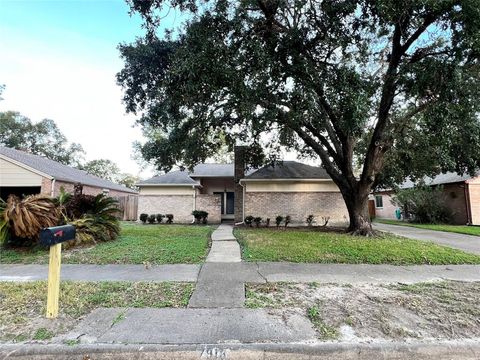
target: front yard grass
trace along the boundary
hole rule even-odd
[[[203,261],[208,253],[209,237],[212,230],[210,226],[176,225],[147,225],[123,222],[120,237],[114,241],[98,243],[94,246],[74,248],[62,251],[62,262],[72,264],[141,264],[145,263],[152,264],[199,263]],[[44,264],[48,263],[48,251],[44,249],[0,249],[0,263],[21,263],[25,264],[34,263]]]
[[[403,265],[420,264],[480,264],[480,256],[463,252],[458,250],[426,242],[408,239],[390,234],[374,237],[368,237],[353,236],[344,233],[320,231],[312,229],[244,229],[236,228],[235,233],[242,247],[243,258],[248,261],[284,261],[302,263],[314,263],[385,264]]]
[[[80,282],[62,281],[60,293],[60,310],[59,317],[53,320],[45,318],[47,287],[47,281],[36,281],[26,283],[0,282],[0,341],[6,341],[49,340],[53,337],[69,330],[85,315],[97,307],[117,307],[121,308],[136,307],[186,307],[193,290],[194,284],[177,282],[173,283],[165,282],[160,283],[146,282]]]
[[[480,236],[480,226],[455,225],[441,224],[420,224],[412,223],[405,221],[385,219],[375,219],[375,222],[392,225],[397,225],[414,227],[418,228],[438,231],[442,231],[456,233],[471,235]]]

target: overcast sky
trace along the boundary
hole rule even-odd
[[[37,122],[45,118],[53,119],[70,141],[80,143],[86,152],[86,160],[105,158],[116,162],[123,172],[139,174],[139,167],[131,158],[133,141],[142,139],[140,128],[133,126],[135,119],[134,115],[126,115],[122,101],[122,89],[116,85],[115,75],[123,66],[116,46],[121,42],[131,42],[143,34],[140,16],[129,16],[129,9],[124,0],[0,0],[0,84],[5,84],[6,88],[2,96],[4,100],[0,102],[0,111],[15,110]],[[163,27],[176,28],[181,27],[181,15],[172,9],[162,21]],[[295,153],[285,153],[285,160],[295,159]],[[148,169],[139,175],[146,177],[152,175],[152,169]],[[318,161],[302,161],[313,164]]]
[[[0,111],[15,110],[37,122],[44,118],[53,119],[70,141],[80,143],[86,151],[86,159],[107,158],[117,163],[123,171],[138,174],[139,168],[131,158],[132,142],[142,138],[140,128],[133,128],[135,116],[126,114],[121,100],[123,91],[116,84],[115,75],[123,66],[116,47],[121,42],[130,42],[143,33],[140,17],[129,17],[129,8],[123,0],[78,0],[48,1],[0,0],[0,83],[6,86],[0,106]],[[171,12],[164,25],[180,27],[180,18]]]

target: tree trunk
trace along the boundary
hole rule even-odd
[[[368,210],[368,200],[369,190],[363,190],[357,189],[354,194],[344,195],[344,199],[346,204],[349,215],[349,219],[350,223],[348,229],[349,232],[355,235],[360,235],[369,236],[373,234],[370,218]]]

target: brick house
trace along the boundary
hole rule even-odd
[[[313,213],[320,222],[322,216],[330,217],[330,223],[344,224],[348,218],[348,213],[341,194],[338,188],[323,168],[311,166],[293,161],[285,161],[274,166],[266,166],[256,170],[246,170],[242,157],[243,147],[236,147],[234,164],[198,164],[191,172],[178,170],[137,183],[139,189],[139,198],[138,213],[157,214],[173,213],[176,222],[189,223],[193,221],[192,210],[203,210],[209,212],[209,222],[231,221],[240,222],[248,215],[270,218],[273,224],[277,215],[290,215],[293,223],[304,223],[307,216]]]
[[[75,184],[82,184],[84,194],[95,195],[103,193],[113,197],[120,198],[130,196],[136,196],[137,192],[122,185],[116,184],[110,181],[91,175],[86,172],[37,155],[32,154],[22,151],[0,146],[0,197],[5,200],[11,193],[18,196],[36,194],[46,194],[52,196],[57,196],[62,186],[67,192],[73,192]]]
[[[433,178],[425,178],[425,184],[431,186],[437,186],[441,185],[448,204],[452,211],[454,224],[463,224],[480,225],[480,171],[473,177],[469,175],[459,175],[455,173],[449,172],[437,176]],[[391,201],[394,194],[392,190],[378,191],[372,195],[371,201],[374,202],[374,210],[376,218],[395,219],[395,211],[397,208]],[[405,189],[414,187],[414,183],[410,181],[406,181],[399,187]]]

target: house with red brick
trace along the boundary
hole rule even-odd
[[[308,165],[293,161],[284,161],[253,170],[248,170],[242,159],[242,147],[236,147],[234,164],[221,164],[207,163],[194,166],[193,171],[181,170],[174,171],[137,183],[139,188],[138,213],[157,214],[173,214],[176,222],[189,223],[193,221],[192,210],[203,210],[209,213],[209,222],[214,223],[229,221],[242,222],[245,217],[250,215],[255,217],[270,218],[273,224],[277,215],[291,216],[293,223],[304,223],[307,216],[311,214],[321,221],[322,217],[328,217],[331,224],[345,223],[348,218],[348,212],[341,194],[338,188],[323,168]]]
[[[477,172],[475,176],[471,176],[467,174],[461,175],[451,172],[440,174],[432,179],[428,177],[424,179],[425,184],[429,186],[442,186],[443,192],[448,204],[452,211],[454,224],[461,224],[480,225],[480,172]],[[398,208],[392,202],[392,197],[395,195],[393,190],[376,191],[372,196],[372,201],[375,205],[371,207],[374,211],[375,218],[392,219],[396,218],[395,212]],[[415,184],[410,181],[406,181],[399,187],[402,189],[412,188]]]
[[[73,192],[75,185],[81,185],[83,194],[95,195],[103,193],[113,197],[120,198],[130,196],[136,196],[137,192],[122,185],[116,184],[110,181],[97,177],[86,172],[60,163],[41,156],[10,148],[0,146],[0,198],[6,200],[10,194],[19,196],[35,194],[46,194],[52,196],[56,196],[60,193],[60,188],[64,188],[67,192]]]

